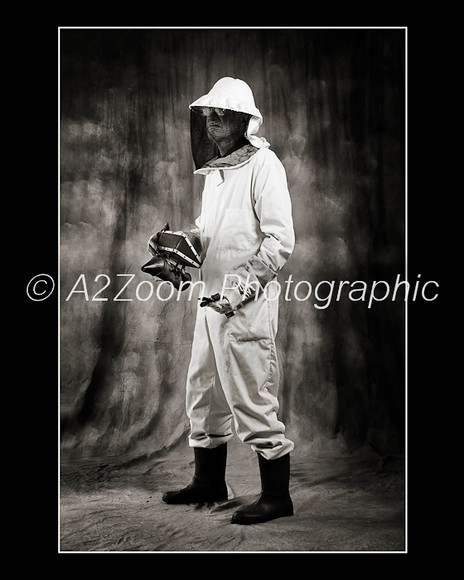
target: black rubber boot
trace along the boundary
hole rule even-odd
[[[206,503],[229,499],[225,477],[227,453],[227,444],[225,443],[215,448],[194,448],[195,464],[195,474],[190,484],[186,487],[177,491],[171,491],[164,493],[162,499],[165,503],[174,504]]]
[[[263,523],[281,517],[293,515],[293,504],[289,492],[290,460],[290,455],[289,453],[284,456],[276,459],[270,460],[265,459],[262,455],[258,455],[262,492],[260,497],[257,501],[250,505],[240,509],[234,513],[231,522],[238,524],[252,524]]]

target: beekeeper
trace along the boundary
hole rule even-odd
[[[241,524],[252,524],[294,514],[289,491],[290,454],[295,444],[285,436],[285,426],[278,418],[279,368],[275,342],[278,317],[278,295],[272,292],[272,282],[291,254],[295,243],[291,204],[284,167],[265,139],[256,135],[263,119],[256,106],[251,88],[243,80],[227,77],[217,81],[209,92],[191,104],[192,152],[197,174],[205,176],[201,214],[196,223],[204,252],[201,274],[207,298],[198,309],[187,382],[186,407],[190,423],[189,445],[194,448],[195,474],[190,484],[184,489],[164,493],[163,500],[170,504],[201,503],[228,499],[225,478],[227,443],[234,432],[257,453],[262,486],[260,500],[235,512],[231,522]]]

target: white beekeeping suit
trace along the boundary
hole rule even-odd
[[[219,80],[208,93],[191,103],[192,152],[196,167],[195,174],[205,175],[201,214],[196,222],[203,247],[203,261],[200,273],[207,296],[219,293],[223,298],[218,304],[198,309],[187,381],[186,406],[191,428],[188,442],[195,450],[225,448],[224,444],[232,437],[233,431],[259,455],[262,480],[264,469],[277,469],[278,462],[288,464],[288,455],[295,445],[285,436],[285,426],[277,417],[278,408],[279,368],[275,342],[278,316],[278,296],[271,284],[292,253],[295,241],[290,197],[284,167],[266,140],[255,135],[262,122],[261,112],[256,108],[251,88],[242,80],[226,77]],[[237,146],[224,156],[210,137],[212,133],[207,121],[219,124],[230,111],[243,114],[245,130]],[[242,521],[234,515],[236,523],[254,523],[293,513],[289,496],[288,501],[277,515],[250,514],[253,521]],[[288,467],[284,467],[284,486],[288,487]],[[167,495],[163,498],[169,503],[182,503]],[[233,309],[234,315],[227,317],[221,314]],[[197,473],[197,484],[205,477]]]

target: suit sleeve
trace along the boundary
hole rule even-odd
[[[251,287],[261,288],[274,279],[286,263],[293,251],[295,243],[295,238],[292,214],[292,207],[285,170],[281,162],[273,152],[268,150],[258,166],[252,182],[255,213],[260,225],[261,231],[264,237],[258,252],[241,267],[235,271],[237,284],[236,291],[227,296],[233,306],[237,307],[244,298],[243,290]]]

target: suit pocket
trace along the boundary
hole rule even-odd
[[[221,224],[220,235],[218,243],[218,250],[246,252],[252,249],[258,240],[256,219],[252,210],[245,208],[230,208],[225,211]]]
[[[236,311],[235,315],[227,320],[227,328],[229,336],[236,342],[261,341],[268,341],[272,340],[271,323],[271,316],[270,305],[263,295],[256,300],[252,300]]]

